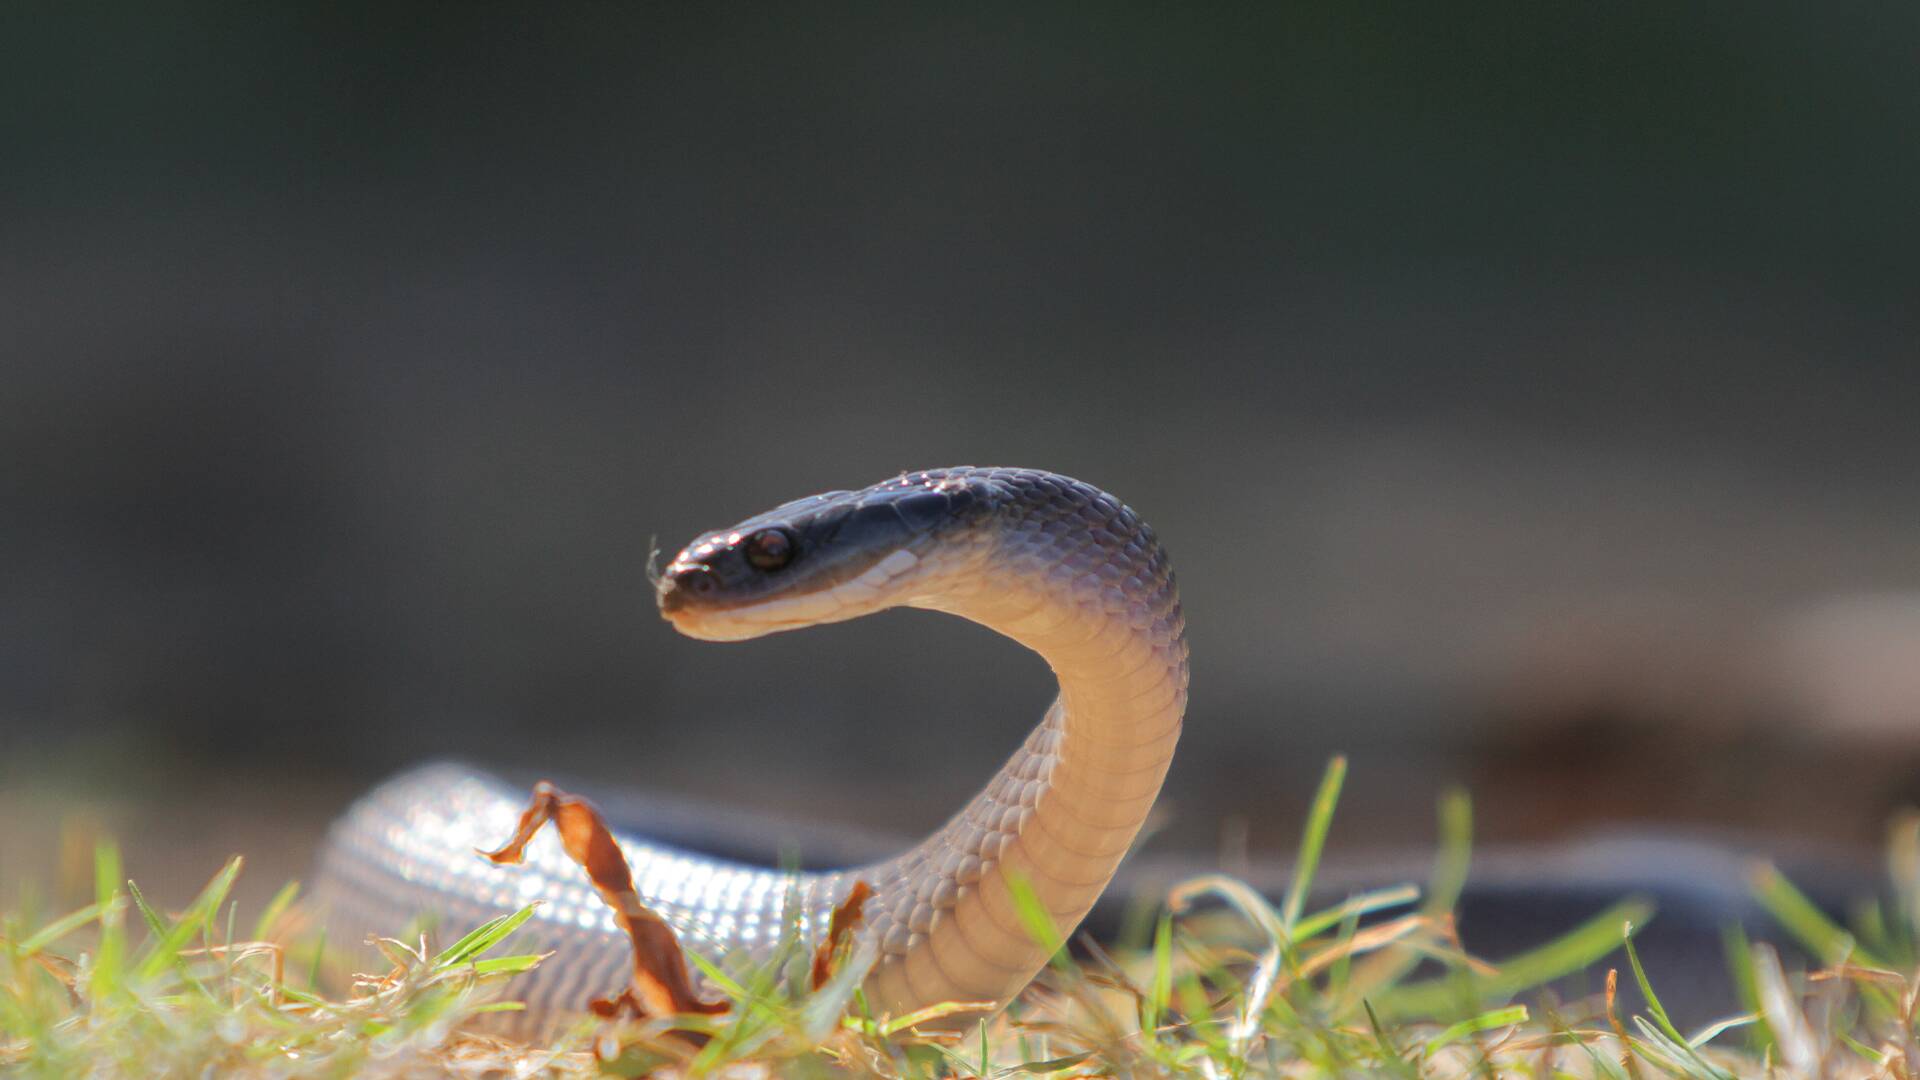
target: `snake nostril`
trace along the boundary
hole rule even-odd
[[[680,609],[689,598],[704,598],[716,592],[719,587],[718,579],[710,569],[698,564],[682,564],[668,569],[664,576],[663,586],[659,594],[659,603],[662,610],[670,612]]]

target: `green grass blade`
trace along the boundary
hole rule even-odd
[[[1729,1031],[1753,1026],[1759,1022],[1757,1015],[1744,1015],[1720,1020],[1708,1025],[1687,1040],[1688,1045],[1696,1049],[1706,1046],[1721,1035]]]
[[[1731,980],[1741,1008],[1756,1019],[1750,1030],[1751,1049],[1763,1055],[1773,1047],[1771,1033],[1761,1012],[1756,973],[1753,966],[1752,946],[1741,924],[1737,922],[1730,922],[1722,930],[1722,941]]]
[[[1500,1000],[1586,968],[1619,946],[1621,924],[1628,923],[1641,928],[1652,915],[1650,903],[1633,898],[1609,908],[1558,939],[1502,962],[1494,974],[1464,976],[1470,996],[1484,1000]],[[1385,1019],[1443,1015],[1461,1000],[1462,987],[1458,979],[1445,977],[1395,989],[1379,996],[1373,1003]]]
[[[171,922],[150,906],[135,881],[129,880],[127,884],[128,893],[147,925],[150,933],[149,948],[155,942],[166,937],[171,929]]]
[[[1363,1002],[1373,1043],[1378,1052],[1375,1071],[1383,1067],[1395,1076],[1418,1080],[1419,1071],[1393,1043],[1370,1003]]]
[[[1359,926],[1360,912],[1354,911],[1342,922],[1332,947],[1337,950],[1334,962],[1328,970],[1326,981],[1326,997],[1329,1001],[1338,1002],[1345,996],[1349,983],[1354,955],[1352,943]]]
[[[328,929],[323,924],[315,940],[306,975],[306,986],[312,988],[319,987],[324,960],[327,954],[328,938]]]
[[[143,980],[151,980],[176,962],[197,931],[210,943],[215,939],[210,926],[212,915],[224,902],[243,865],[243,860],[236,856],[228,862],[154,945],[137,970],[137,976]]]
[[[1277,941],[1286,942],[1290,939],[1281,917],[1259,892],[1239,880],[1225,875],[1214,874],[1201,876],[1177,885],[1169,894],[1168,907],[1176,914],[1185,911],[1200,895],[1214,895],[1224,900],[1266,936]]]
[[[1009,873],[1006,878],[1007,887],[1018,918],[1031,939],[1047,951],[1052,966],[1066,974],[1078,974],[1051,913],[1039,898],[1030,881],[1016,873]]]
[[[729,998],[741,1002],[750,1000],[753,996],[746,987],[701,952],[694,950],[685,950],[684,954],[689,962],[696,968],[718,989]]]
[[[1653,1018],[1660,1030],[1676,1043],[1685,1043],[1685,1039],[1673,1024],[1667,1012],[1653,989],[1633,943],[1633,926],[1629,923],[1623,927],[1622,943],[1637,985]]]
[[[1344,755],[1336,755],[1329,762],[1310,808],[1290,884],[1281,909],[1280,922],[1289,932],[1286,936],[1291,939],[1291,930],[1299,919],[1316,873],[1347,771],[1347,760]]]
[[[482,975],[505,973],[516,974],[531,970],[553,953],[541,953],[539,954],[525,954],[501,957],[492,957],[479,959],[473,962],[473,968],[476,973]]]
[[[1439,847],[1428,892],[1427,909],[1433,913],[1452,911],[1459,899],[1469,875],[1473,842],[1473,815],[1470,795],[1463,789],[1454,788],[1444,792],[1438,803],[1439,829]]]
[[[1838,963],[1851,957],[1868,966],[1886,967],[1883,960],[1860,947],[1853,937],[1829,918],[1770,863],[1761,863],[1752,870],[1751,885],[1753,894],[1762,907],[1806,948],[1825,963]]]
[[[1354,918],[1413,903],[1420,899],[1421,891],[1416,885],[1402,885],[1373,890],[1352,896],[1342,903],[1304,917],[1294,927],[1294,938],[1304,941]]]
[[[99,919],[110,904],[106,905],[96,902],[79,909],[53,921],[19,943],[17,947],[19,953],[24,956],[32,956],[42,951],[55,942],[73,933],[82,927]]]
[[[952,1065],[954,1070],[952,1075],[971,1078],[982,1078],[985,1074],[976,1068],[976,1063],[957,1051],[936,1043],[932,1044],[934,1049]]]
[[[99,938],[96,945],[94,964],[90,979],[91,989],[96,1001],[110,996],[118,989],[124,973],[126,942],[123,913],[125,904],[119,901],[123,878],[122,863],[119,849],[111,841],[101,840],[95,847],[95,877],[96,903],[101,912]]]
[[[1694,1046],[1676,1027],[1652,986],[1633,942],[1633,926],[1629,923],[1623,928],[1622,941],[1636,982],[1654,1022],[1666,1043],[1670,1043],[1669,1054],[1690,1065],[1690,1071],[1718,1080],[1736,1080],[1731,1075],[1708,1062],[1695,1051]]]
[[[182,922],[197,922],[206,941],[211,943],[218,939],[214,921],[221,907],[225,905],[232,888],[244,865],[243,857],[236,855],[215,875],[196,897],[183,915]]]
[[[538,906],[537,901],[511,913],[487,921],[472,930],[435,956],[432,962],[434,967],[445,967],[460,964],[489,950],[504,940],[533,916]]]
[[[1529,1018],[1528,1009],[1523,1005],[1514,1005],[1483,1013],[1450,1025],[1423,1045],[1422,1052],[1424,1056],[1430,1057],[1439,1050],[1470,1035],[1492,1029],[1523,1023]]]
[[[1141,1001],[1141,1020],[1143,1033],[1151,1037],[1158,1029],[1170,1003],[1172,990],[1172,916],[1163,913],[1155,925],[1151,955],[1152,961],[1151,976]]]
[[[296,880],[289,880],[277,891],[254,924],[251,937],[258,942],[268,940],[281,919],[290,908],[300,892],[300,882]]]

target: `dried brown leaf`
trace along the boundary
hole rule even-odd
[[[612,997],[589,1002],[589,1010],[607,1019],[627,1013],[640,1018],[692,1014],[713,1015],[729,1011],[728,1001],[707,1001],[698,995],[676,934],[663,918],[642,904],[635,890],[631,870],[599,811],[589,802],[541,780],[507,844],[493,851],[480,853],[497,864],[517,864],[524,860],[525,847],[549,821],[556,827],[565,852],[586,870],[593,885],[628,935],[633,947],[633,977],[630,985]]]
[[[854,883],[845,899],[832,913],[827,934],[818,945],[812,959],[810,974],[811,988],[817,991],[823,987],[832,974],[836,953],[863,919],[864,905],[872,894],[872,889],[863,879]]]

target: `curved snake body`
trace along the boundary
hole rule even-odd
[[[859,491],[820,494],[698,538],[677,556],[657,585],[660,610],[682,632],[705,639],[736,640],[908,606],[948,612],[990,627],[1039,652],[1060,680],[1058,700],[988,786],[940,829],[894,858],[848,870],[796,873],[722,861],[629,835],[619,836],[642,900],[674,925],[690,948],[725,957],[767,955],[796,903],[803,934],[820,934],[832,909],[857,879],[873,886],[861,933],[879,957],[864,986],[874,1012],[898,1016],[948,1000],[1004,1005],[1048,959],[1016,911],[1009,884],[1026,880],[1064,934],[1075,927],[1104,890],[1155,801],[1180,733],[1188,688],[1188,652],[1173,573],[1151,530],[1127,506],[1090,485],[1047,472],[1007,468],[956,468],[904,475]],[[402,775],[363,798],[336,824],[322,858],[319,889],[336,935],[352,940],[396,930],[418,914],[433,913],[453,930],[543,900],[520,941],[557,954],[516,985],[532,1025],[545,1025],[625,982],[629,945],[581,872],[547,835],[534,842],[523,867],[496,867],[473,855],[510,834],[526,793],[460,766],[434,765]]]

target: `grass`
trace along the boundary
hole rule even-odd
[[[388,969],[329,992],[318,979],[325,943],[304,932],[291,885],[246,925],[228,898],[242,861],[230,861],[182,911],[158,912],[124,876],[112,845],[95,851],[95,902],[52,919],[17,910],[0,917],[0,1074],[42,1077],[555,1076],[873,1074],[898,1077],[1285,1076],[1707,1078],[1920,1075],[1920,818],[1900,821],[1890,837],[1891,901],[1863,906],[1851,930],[1835,924],[1770,867],[1755,868],[1754,895],[1824,968],[1789,976],[1774,949],[1728,930],[1728,961],[1750,1011],[1690,1033],[1672,1023],[1630,940],[1653,912],[1630,899],[1532,952],[1491,965],[1462,952],[1450,916],[1468,872],[1472,819],[1464,795],[1443,800],[1438,854],[1429,882],[1365,892],[1314,910],[1310,890],[1346,770],[1336,758],[1314,798],[1290,889],[1277,906],[1232,878],[1212,876],[1181,884],[1131,941],[1069,950],[1030,893],[1014,890],[1032,933],[1056,950],[1055,960],[1005,1014],[960,1036],[917,1036],[908,1028],[939,1013],[903,1018],[871,1016],[858,992],[859,958],[849,958],[818,992],[806,988],[807,951],[794,929],[778,961],[738,972],[689,955],[734,1007],[727,1015],[611,1025],[586,1019],[538,1046],[483,1033],[490,1013],[514,1011],[514,977],[542,959],[512,950],[512,934],[532,909],[485,924],[437,952],[424,939],[379,941]],[[1560,1002],[1541,987],[1596,963],[1626,941],[1629,970],[1605,972],[1605,994]],[[1626,1015],[1614,990],[1623,978],[1636,983],[1646,1010]]]

